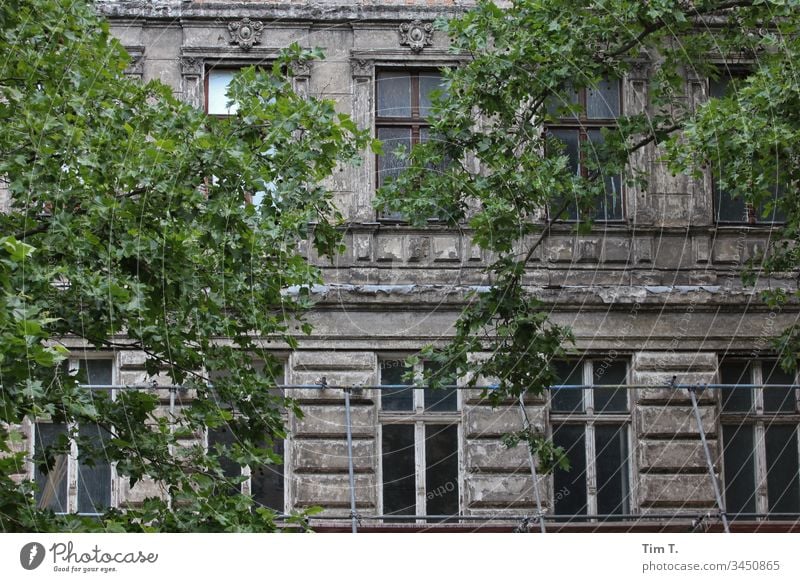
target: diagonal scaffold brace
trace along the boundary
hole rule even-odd
[[[542,505],[535,459],[529,443],[526,443],[531,472],[534,496],[537,510],[536,521],[538,521],[541,533],[546,533],[546,527]],[[531,425],[525,407],[523,394],[519,395],[519,406],[522,418],[524,431],[530,431]],[[523,524],[527,529],[527,517]]]
[[[704,430],[698,404],[697,395],[698,385],[690,385],[686,387],[689,393],[703,448],[708,471],[713,487],[716,503],[725,533],[730,533],[729,522],[724,502],[722,498],[720,485],[715,471],[714,464]],[[676,387],[676,378],[674,375],[670,383],[671,387]]]

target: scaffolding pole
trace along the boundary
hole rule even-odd
[[[536,462],[531,449],[530,443],[526,443],[533,485],[533,490],[537,513],[536,519],[538,521],[541,533],[546,533],[546,527],[542,505],[536,466]],[[523,424],[523,429],[529,432],[531,425],[525,407],[523,394],[519,395],[519,403]]]
[[[352,528],[352,533],[358,533],[358,515],[356,509],[356,500],[352,437],[351,414],[350,394],[351,388],[344,388],[345,406],[346,428],[347,441],[348,463],[350,498],[350,513]]]
[[[730,529],[728,519],[724,502],[722,497],[720,485],[715,471],[714,464],[704,430],[696,396],[697,386],[689,386],[687,389],[691,399],[692,405],[703,447],[709,475],[713,486],[716,504],[720,512],[721,519],[725,533],[730,533]],[[677,378],[673,377],[673,384]]]

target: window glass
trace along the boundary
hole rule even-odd
[[[796,411],[796,392],[794,388],[775,388],[763,387],[764,408],[765,412],[785,412],[790,413]],[[762,367],[762,380],[764,384],[795,385],[795,377],[793,373],[788,373],[782,370],[779,364],[778,360],[764,360],[761,365]]]
[[[762,223],[785,222],[786,217],[782,209],[775,207],[768,213],[766,201],[759,203],[756,209],[747,204],[742,196],[734,197],[732,193],[721,189],[718,185],[718,169],[713,185],[713,193],[715,208],[715,218],[717,222],[726,223]],[[737,89],[745,80],[749,73],[744,70],[732,70],[726,69],[721,71],[717,79],[709,79],[709,97],[720,99],[736,94]],[[772,201],[778,201],[783,195],[783,189],[779,184],[779,177],[775,175],[775,185],[770,187]]]
[[[102,513],[111,503],[111,466],[105,451],[111,436],[109,432],[96,425],[91,424],[79,426],[79,436],[83,439],[87,439],[91,442],[91,446],[94,450],[91,463],[83,460],[80,449],[77,475],[78,479],[78,513],[97,514]]]
[[[551,409],[555,412],[564,412],[568,413],[579,412],[583,412],[584,408],[583,397],[583,390],[574,388],[551,389]],[[583,363],[579,361],[559,361],[554,363],[558,384],[564,386],[579,386],[583,385]]]
[[[727,512],[733,516],[738,513],[755,513],[755,465],[753,427],[746,425],[722,425],[724,446],[723,455],[724,459],[725,495]]]
[[[597,510],[599,515],[625,514],[629,512],[628,446],[627,425],[622,424],[610,425],[595,425],[595,446],[597,481]]]
[[[427,117],[431,112],[432,100],[431,96],[434,91],[438,91],[442,89],[442,75],[436,72],[420,72],[419,77],[420,103],[420,117]]]
[[[742,388],[721,388],[721,403],[723,412],[745,412],[752,409],[752,389]],[[744,362],[723,362],[719,369],[720,380],[722,384],[726,384],[735,385],[752,383],[750,369],[749,365]]]
[[[267,464],[251,467],[251,494],[255,503],[282,513],[284,509],[284,464]],[[283,458],[284,454],[284,439],[275,439],[273,446],[273,452]]]
[[[238,110],[238,104],[234,103],[228,104],[230,99],[227,95],[228,88],[237,70],[214,69],[208,72],[207,79],[208,94],[207,97],[207,113],[213,115],[234,115]]]
[[[378,129],[377,138],[383,142],[383,148],[384,154],[378,157],[378,176],[379,186],[382,186],[386,181],[396,177],[407,167],[408,161],[407,156],[410,151],[412,143],[411,128],[395,127],[382,127]]]
[[[457,425],[425,425],[425,448],[426,470],[425,478],[426,490],[426,514],[447,516],[459,514],[458,455],[458,436]]]
[[[594,218],[597,220],[618,220],[623,218],[622,210],[621,187],[621,177],[618,175],[603,175],[602,179],[605,187],[605,196],[598,201]],[[592,144],[600,144],[604,143],[605,139],[600,129],[588,129],[586,133],[589,141],[589,152],[587,155],[593,156],[596,161],[596,154]]]
[[[381,408],[385,411],[409,411],[414,408],[413,399],[413,388],[385,388],[381,390]],[[410,368],[405,365],[404,361],[400,360],[385,360],[380,362],[381,385],[397,386],[402,385],[411,385],[408,381],[403,378],[405,374],[410,373]]]
[[[798,464],[798,452],[797,429],[796,425],[771,425],[766,427],[765,432],[767,467],[768,509],[770,513],[800,513],[800,468]]]
[[[409,73],[398,71],[387,71],[377,73],[377,117],[411,117],[411,77]]]
[[[587,513],[586,462],[585,437],[584,426],[564,424],[553,428],[553,445],[563,448],[570,462],[570,469],[566,471],[559,468],[554,470],[554,487],[555,515],[578,515]]]
[[[588,87],[586,90],[586,117],[590,119],[610,119],[620,117],[620,81],[617,79],[603,79],[594,87]]]
[[[455,380],[451,378],[440,379],[443,385],[451,387],[445,387],[435,390],[428,387],[424,388],[424,402],[425,410],[432,411],[457,411],[457,389],[455,386]],[[434,373],[441,368],[438,364],[431,362],[425,362],[424,366],[427,372]]]
[[[596,413],[611,412],[626,412],[628,408],[628,390],[624,387],[617,388],[594,388],[594,408]],[[594,361],[593,366],[593,385],[625,385],[627,381],[627,364],[623,361]]]
[[[416,481],[414,425],[382,425],[382,451],[383,515],[414,515],[416,511]]]
[[[37,506],[50,509],[57,513],[65,513],[67,509],[67,488],[68,456],[64,454],[47,457],[47,447],[59,444],[60,440],[67,438],[67,428],[65,424],[56,423],[38,422],[35,426],[35,435],[34,479],[37,486],[36,498]]]

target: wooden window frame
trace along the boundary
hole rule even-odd
[[[426,489],[426,442],[425,427],[432,425],[457,426],[457,437],[456,450],[457,458],[458,514],[453,516],[452,521],[458,521],[458,517],[464,513],[464,443],[463,424],[461,416],[463,407],[461,390],[456,390],[456,411],[435,411],[425,410],[424,389],[413,389],[412,409],[403,411],[383,411],[382,406],[382,392],[379,391],[377,402],[379,428],[376,449],[379,453],[377,482],[379,490],[378,501],[378,513],[384,515],[383,501],[383,427],[387,425],[414,425],[414,457],[415,461],[416,509],[414,515],[421,516],[427,515],[426,501],[430,493]],[[424,362],[420,362],[413,367],[415,379],[414,385],[421,386],[423,381]],[[380,384],[382,384],[381,371],[383,362],[403,360],[406,356],[380,357],[377,372]],[[426,519],[420,519],[415,522],[421,524],[432,523]],[[402,514],[396,514],[398,519],[402,519]]]
[[[624,101],[623,97],[624,89],[623,78],[615,79],[618,84],[618,104],[619,116],[608,118],[588,118],[587,113],[587,95],[589,87],[583,87],[577,91],[578,99],[576,105],[581,106],[578,114],[572,117],[560,117],[551,122],[546,123],[544,127],[545,135],[549,134],[550,130],[576,131],[578,135],[578,165],[579,175],[584,178],[590,177],[585,163],[586,155],[584,145],[589,142],[589,130],[615,129],[618,125],[618,120],[624,113]],[[614,223],[620,223],[625,221],[625,190],[622,176],[619,176],[620,186],[619,192],[620,206],[620,216],[613,218],[593,218],[593,222]],[[578,222],[580,218],[559,218],[557,222]],[[547,207],[548,218],[553,210]]]
[[[724,411],[722,405],[722,395],[718,400],[719,437],[720,447],[719,457],[720,467],[720,476],[723,483],[723,497],[725,497],[727,508],[727,490],[725,482],[725,446],[723,431],[723,426],[748,427],[753,428],[754,457],[753,494],[755,498],[755,514],[769,514],[768,478],[768,465],[766,451],[766,429],[770,426],[779,425],[794,426],[796,431],[795,435],[798,454],[798,463],[800,467],[800,389],[794,389],[794,410],[790,412],[778,411],[764,411],[764,387],[770,386],[764,384],[764,362],[775,362],[776,358],[766,357],[762,358],[740,357],[733,356],[722,359],[719,364],[720,371],[727,363],[748,363],[750,376],[749,383],[759,387],[751,389],[751,409],[747,411]],[[794,374],[794,384],[798,383],[797,373]],[[732,518],[735,514],[728,513]]]
[[[586,515],[596,515],[598,505],[597,482],[597,457],[595,447],[595,426],[600,425],[624,425],[626,429],[627,454],[625,476],[627,480],[627,507],[622,508],[621,514],[636,514],[636,506],[634,460],[633,409],[630,389],[626,389],[626,412],[596,412],[594,404],[594,391],[591,387],[582,389],[583,411],[577,412],[553,411],[552,406],[552,390],[548,399],[548,436],[552,441],[554,429],[558,426],[570,425],[584,427],[584,439],[586,466]],[[607,361],[599,356],[577,360],[565,360],[571,363],[582,366],[581,376],[583,385],[590,386],[594,383],[594,367]],[[551,507],[554,515],[556,499],[559,494],[554,485],[552,489]],[[626,372],[626,384],[630,384],[631,368],[629,360],[625,358]],[[624,490],[622,497],[626,499]],[[585,514],[575,514],[576,517]],[[591,522],[598,521],[592,518]]]
[[[64,425],[70,444],[70,450],[65,459],[66,463],[65,474],[62,478],[66,480],[66,502],[65,511],[56,513],[62,515],[74,513],[83,516],[100,516],[100,512],[79,512],[80,486],[78,471],[80,462],[78,444],[71,436],[70,432],[79,430],[79,423],[68,423]],[[111,365],[112,385],[118,384],[118,367],[116,357],[109,357],[104,354],[86,353],[78,355],[71,355],[67,360],[67,369],[71,372],[80,370],[80,362],[89,360],[96,361],[108,361]],[[35,481],[35,465],[38,424],[53,424],[50,419],[33,419],[31,423],[31,436],[28,450],[31,461],[28,473],[28,477],[31,481]],[[107,508],[119,507],[116,466],[115,462],[109,462],[109,504]],[[112,399],[116,398],[117,389],[110,389],[109,394]]]
[[[379,67],[375,69],[374,88],[374,95],[373,120],[374,134],[376,139],[381,128],[398,128],[411,130],[411,148],[420,143],[420,137],[423,129],[430,128],[431,124],[426,117],[422,117],[420,111],[420,76],[433,73],[441,76],[441,69],[429,67]],[[384,73],[390,73],[409,74],[410,78],[411,106],[411,117],[391,116],[380,116],[378,107],[379,99],[379,76]],[[376,214],[376,219],[381,222],[398,223],[407,222],[403,217],[388,215],[378,210]],[[377,189],[382,186],[380,172],[380,160],[381,154],[375,154],[375,184]],[[430,220],[438,220],[434,218]]]

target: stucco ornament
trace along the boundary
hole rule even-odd
[[[259,44],[263,26],[262,22],[256,21],[252,21],[248,17],[236,22],[232,22],[228,24],[228,29],[231,36],[230,44],[238,45],[242,50],[247,51],[251,49],[255,44]]]
[[[400,42],[401,46],[409,46],[414,53],[418,53],[422,51],[424,47],[432,44],[433,28],[432,23],[424,23],[419,20],[414,20],[400,25]]]

